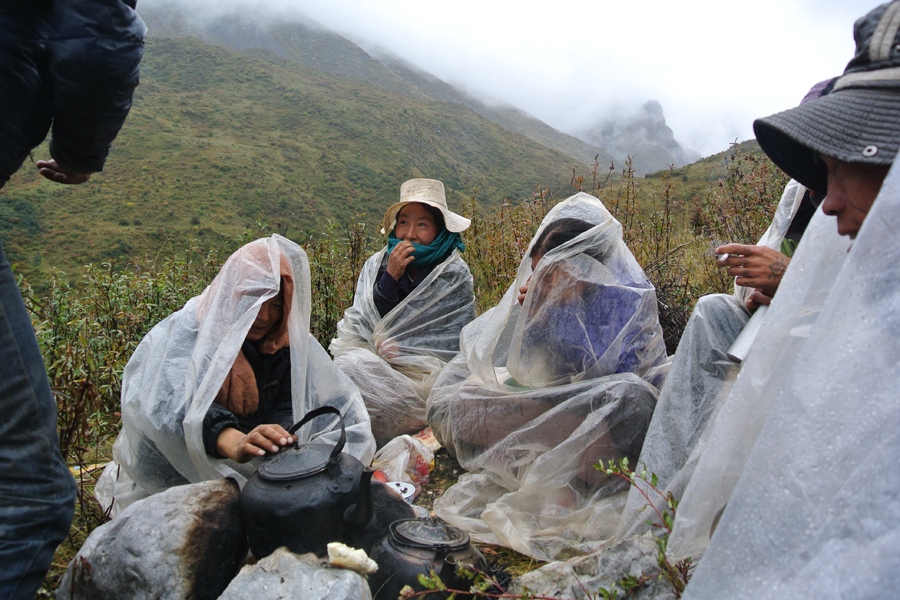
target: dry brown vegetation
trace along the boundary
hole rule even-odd
[[[208,285],[229,253],[251,239],[269,233],[262,229],[233,237],[208,235],[192,242],[187,250],[122,264],[111,261],[87,267],[81,280],[71,285],[65,274],[53,271],[40,294],[21,280],[58,404],[62,453],[73,470],[107,462],[111,455],[111,444],[119,428],[119,398],[122,369],[145,332]],[[572,187],[596,194],[623,224],[628,245],[657,288],[661,320],[669,352],[673,353],[696,298],[705,293],[726,291],[730,284],[713,265],[711,250],[721,241],[753,243],[767,226],[786,180],[768,161],[752,153],[736,151],[729,156],[725,175],[710,183],[705,194],[684,195],[677,172],[660,173],[651,180],[638,180],[628,164],[615,178],[597,169],[587,177],[573,178]],[[528,202],[504,202],[496,211],[481,211],[474,192],[466,211],[474,223],[465,235],[467,261],[474,276],[479,313],[494,305],[512,280],[522,255],[542,218],[557,200],[550,189],[540,188]],[[372,235],[377,228],[359,218],[352,218],[342,225],[332,225],[323,233],[297,240],[305,246],[310,257],[314,305],[310,329],[326,347],[352,296],[363,260],[383,242]],[[52,597],[67,564],[93,529],[107,520],[91,497],[97,471],[80,470],[76,518],[67,540],[60,546],[40,597]],[[457,479],[461,468],[447,453],[439,453],[433,478],[417,502],[426,507]],[[502,548],[485,547],[488,558],[514,575],[535,567],[534,561]]]

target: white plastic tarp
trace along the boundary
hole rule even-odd
[[[725,461],[740,478],[684,597],[692,599],[745,598],[834,598],[875,599],[895,597],[900,589],[900,408],[897,389],[900,382],[900,247],[896,242],[900,224],[900,170],[895,163],[829,291],[823,290],[817,319],[799,319],[791,329],[791,337],[798,336],[790,364],[775,362],[769,376],[738,404],[756,420],[765,419],[757,437],[736,440],[738,460]],[[756,400],[772,410],[747,411]],[[834,229],[834,219],[827,219],[827,225]],[[756,443],[745,453],[746,442]],[[718,504],[703,503],[714,511]]]
[[[776,251],[780,251],[783,242],[793,219],[801,207],[801,202],[807,188],[792,178],[785,186],[771,223],[756,245],[764,246]],[[749,295],[753,292],[753,288],[735,285],[734,294],[739,301],[741,306],[745,306]]]
[[[337,335],[329,347],[337,366],[359,387],[372,421],[372,429],[379,448],[397,436],[417,432],[426,427],[425,404],[432,386],[442,368],[459,351],[459,336],[463,327],[475,318],[475,304],[472,275],[457,249],[445,261],[435,266],[431,273],[403,300],[382,319],[375,304],[373,290],[378,272],[387,252],[385,248],[367,260],[360,275],[353,303],[337,326]]]
[[[744,303],[753,289],[735,285],[735,295],[713,294],[700,298],[685,329],[665,384],[661,391],[636,469],[644,468],[658,477],[658,489],[680,500],[693,474],[700,451],[695,452],[707,429],[731,391],[741,366],[728,358],[727,352],[750,318]],[[778,250],[798,209],[806,188],[792,179],[786,186],[770,226],[757,244]],[[645,523],[654,512],[646,509],[648,499],[639,491],[646,486],[639,483],[640,488],[630,490],[618,538],[624,539],[643,532],[650,527]],[[648,497],[660,508],[666,503],[662,497],[651,492]],[[829,241],[837,235],[824,234]],[[785,278],[788,284],[796,274]]]
[[[117,496],[117,508],[123,508],[128,502],[172,486],[230,476],[242,484],[256,469],[260,459],[243,464],[207,456],[202,441],[203,419],[222,385],[263,302],[277,294],[280,286],[280,260],[284,256],[293,272],[294,290],[288,324],[290,347],[293,416],[297,422],[310,410],[326,404],[340,409],[347,432],[346,451],[368,465],[375,449],[368,416],[357,388],[332,363],[327,353],[309,333],[310,299],[310,279],[307,255],[299,245],[277,235],[247,244],[228,259],[210,286],[199,296],[188,301],[183,308],[157,324],[142,340],[124,369],[122,392],[122,430],[114,446],[114,461],[105,474],[99,495]],[[301,443],[317,440],[334,444],[337,440],[336,419],[320,419],[297,431]]]
[[[696,467],[684,493],[669,544],[669,555],[683,557],[700,555],[708,542],[713,524],[726,504],[779,388],[790,375],[793,366],[821,312],[822,306],[846,258],[850,240],[837,234],[835,219],[819,211],[813,217],[775,296],[751,351],[744,363],[731,391],[710,423],[694,451],[691,461]]]
[[[549,223],[568,216],[594,224],[591,229],[544,255],[535,272],[526,251],[515,280],[498,305],[462,330],[460,354],[441,373],[428,400],[428,419],[439,441],[448,448],[468,472],[435,503],[435,512],[446,521],[469,532],[478,541],[501,544],[540,559],[558,559],[595,549],[616,532],[627,483],[593,469],[597,461],[637,456],[668,366],[653,287],[623,242],[621,226],[595,197],[580,192],[549,211],[531,245]],[[517,302],[519,288],[532,277],[523,306]]]

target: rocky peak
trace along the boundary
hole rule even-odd
[[[700,158],[699,153],[683,147],[674,137],[672,129],[667,126],[662,106],[658,101],[650,99],[635,111],[613,116],[606,116],[600,119],[598,123],[579,137],[589,143],[605,148],[619,161],[624,161],[628,155],[632,157],[636,173],[642,175],[664,169],[670,164],[678,167],[694,162]]]

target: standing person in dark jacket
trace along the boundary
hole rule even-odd
[[[134,10],[134,0],[32,0],[0,3],[0,185],[1,189],[37,144],[41,143],[52,126],[51,160],[37,162],[40,173],[50,181],[73,184],[87,182],[91,173],[101,171],[112,142],[125,120],[138,79],[138,65],[142,54],[145,26]],[[33,600],[57,548],[67,533],[73,517],[75,484],[60,454],[56,422],[56,409],[32,326],[9,265],[0,247],[0,462],[0,598],[7,600]]]
[[[146,28],[134,10],[135,0],[32,0],[0,5],[0,188],[22,164],[32,149],[43,141],[52,125],[51,160],[37,162],[41,174],[52,181],[74,184],[86,182],[92,173],[101,171],[112,144],[130,109],[134,90],[138,83],[138,67],[143,51],[143,38]]]

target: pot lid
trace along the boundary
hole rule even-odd
[[[281,481],[306,477],[322,471],[330,466],[330,456],[334,447],[324,444],[305,444],[296,446],[288,446],[277,453],[264,458],[257,471],[262,478],[274,481]],[[340,461],[340,455],[334,460],[335,464]]]
[[[394,540],[399,543],[408,546],[432,549],[457,550],[467,547],[470,541],[468,534],[459,529],[448,525],[434,518],[426,519],[406,519],[393,522],[390,527],[391,533]]]

